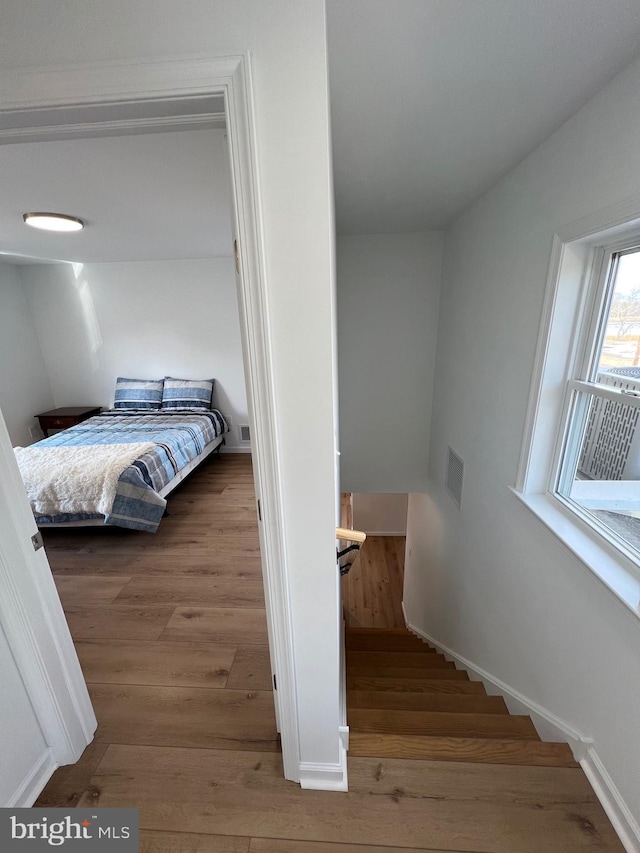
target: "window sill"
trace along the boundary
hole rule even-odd
[[[511,488],[514,494],[607,588],[620,601],[637,617],[640,617],[640,582],[637,566],[623,553],[580,520],[577,516],[548,494],[526,494]]]

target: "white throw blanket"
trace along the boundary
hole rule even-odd
[[[14,451],[34,515],[56,515],[64,513],[98,513],[106,516],[110,512],[116,493],[118,479],[121,473],[137,458],[155,446],[151,441],[131,444],[47,447],[15,447]]]

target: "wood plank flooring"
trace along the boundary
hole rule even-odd
[[[322,841],[335,844],[380,846],[504,853],[554,851],[621,850],[580,769],[563,768],[471,765],[370,758],[351,759],[349,793],[303,790],[283,779],[279,754],[229,750],[162,748],[111,744],[79,803],[83,806],[138,804],[143,830],[273,839],[272,849],[278,849],[279,838],[297,842]],[[251,841],[249,850],[261,849]]]
[[[250,457],[225,455],[204,464],[169,500],[169,513],[156,536],[113,529],[48,532],[46,547],[99,719],[98,735],[75,766],[57,770],[37,803],[44,806],[136,806],[140,808],[141,853],[450,853],[562,853],[623,850],[579,767],[518,766],[517,744],[549,746],[525,739],[514,739],[514,764],[479,764],[385,757],[384,743],[379,753],[349,758],[349,793],[304,790],[284,779],[274,717]],[[490,726],[502,734],[506,711],[498,697],[487,697],[479,684],[451,675],[454,669],[404,658],[398,674],[371,677],[361,661],[362,674],[350,676],[350,706],[366,712],[368,691],[383,695],[381,714],[441,711],[445,716],[438,735],[427,737],[434,751],[463,725],[462,715],[492,716]],[[357,603],[354,619],[369,618],[378,623],[398,621],[397,604],[382,604],[380,595],[401,574],[401,551],[379,543],[384,564],[379,578]],[[379,663],[390,663],[387,651],[413,654],[399,633],[392,637],[392,648],[378,647]],[[369,739],[379,737],[380,714],[364,721]],[[398,691],[408,694],[410,708],[396,706]],[[353,653],[370,650],[355,638]],[[403,723],[412,728],[411,715]]]
[[[402,610],[402,600],[405,542],[405,536],[368,536],[348,573],[341,578],[341,592],[345,625],[352,627],[405,628]],[[348,529],[353,528],[352,495],[348,493],[341,493],[341,526]],[[340,547],[350,544],[345,542]]]
[[[76,803],[111,743],[209,749],[237,749],[273,752],[280,750],[274,712],[251,459],[249,455],[224,455],[209,460],[169,498],[169,513],[155,535],[107,527],[45,531],[45,547],[99,722],[95,740],[76,767],[59,769],[40,799],[50,805]]]
[[[343,577],[341,583],[344,618],[347,626],[357,627],[396,628],[404,627],[404,621],[401,607],[403,583],[405,536],[368,536],[348,574]]]

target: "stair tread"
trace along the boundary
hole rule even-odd
[[[499,696],[489,696],[478,694],[421,693],[363,690],[348,690],[347,695],[347,709],[356,708],[381,710],[444,711],[462,713],[478,713],[509,714],[503,698]]]
[[[541,766],[578,767],[567,744],[507,738],[463,738],[439,736],[414,736],[350,731],[349,755],[410,759],[433,760],[495,764],[507,764]]]
[[[369,690],[379,692],[408,693],[441,693],[486,695],[486,690],[481,682],[468,680],[467,674],[457,670],[435,670],[436,676],[422,679],[413,678],[372,676],[368,674],[361,675],[351,672],[347,672],[347,688],[355,690]],[[461,679],[457,673],[462,674]]]
[[[408,668],[430,668],[439,667],[451,669],[455,669],[455,662],[447,661],[444,655],[435,653],[409,652],[402,651],[352,650],[348,649],[346,653],[347,671],[352,666]]]
[[[401,635],[393,637],[383,636],[379,637],[371,635],[359,636],[346,635],[345,642],[347,650],[369,650],[392,651],[405,651],[417,653],[436,653],[436,649],[417,638]]]
[[[348,628],[345,637],[347,665],[347,703],[351,756],[364,756],[495,764],[570,767],[578,767],[567,744],[542,742],[528,716],[510,715],[502,696],[487,696],[483,683],[470,681],[466,671],[457,669],[436,650],[405,629]]]
[[[431,668],[427,666],[418,668],[386,666],[352,664],[347,666],[347,676],[364,676],[389,678],[418,679],[436,679],[468,680],[468,674],[463,670],[457,670],[452,667],[442,665]]]
[[[374,732],[403,735],[413,735],[482,738],[501,738],[539,740],[539,736],[529,716],[502,715],[477,713],[376,709],[353,709],[349,710],[348,719],[350,730],[358,732]]]

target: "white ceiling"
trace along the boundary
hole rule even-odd
[[[9,262],[27,262],[31,259],[49,259],[85,262],[196,258],[232,255],[230,185],[225,130],[207,129],[0,145],[0,257]],[[37,231],[23,224],[22,213],[31,211],[55,211],[79,217],[87,223],[82,233],[56,234]]]
[[[441,229],[555,130],[634,57],[640,48],[640,0],[327,0],[329,61],[337,227],[339,233],[383,233]]]
[[[550,134],[635,56],[640,47],[640,0],[327,0],[329,61],[337,228],[339,233],[387,233],[441,229]],[[25,133],[11,144],[0,145],[0,260],[56,259],[83,262],[207,257],[231,254],[231,239],[228,167],[220,101],[195,101],[136,107],[117,105],[104,109],[0,116],[0,142],[6,140],[7,128],[20,123]],[[51,210],[79,216],[88,222],[83,233],[59,236],[33,231],[22,224],[22,213],[32,210]],[[67,123],[62,140],[50,125]],[[80,139],[71,124],[83,121]]]

